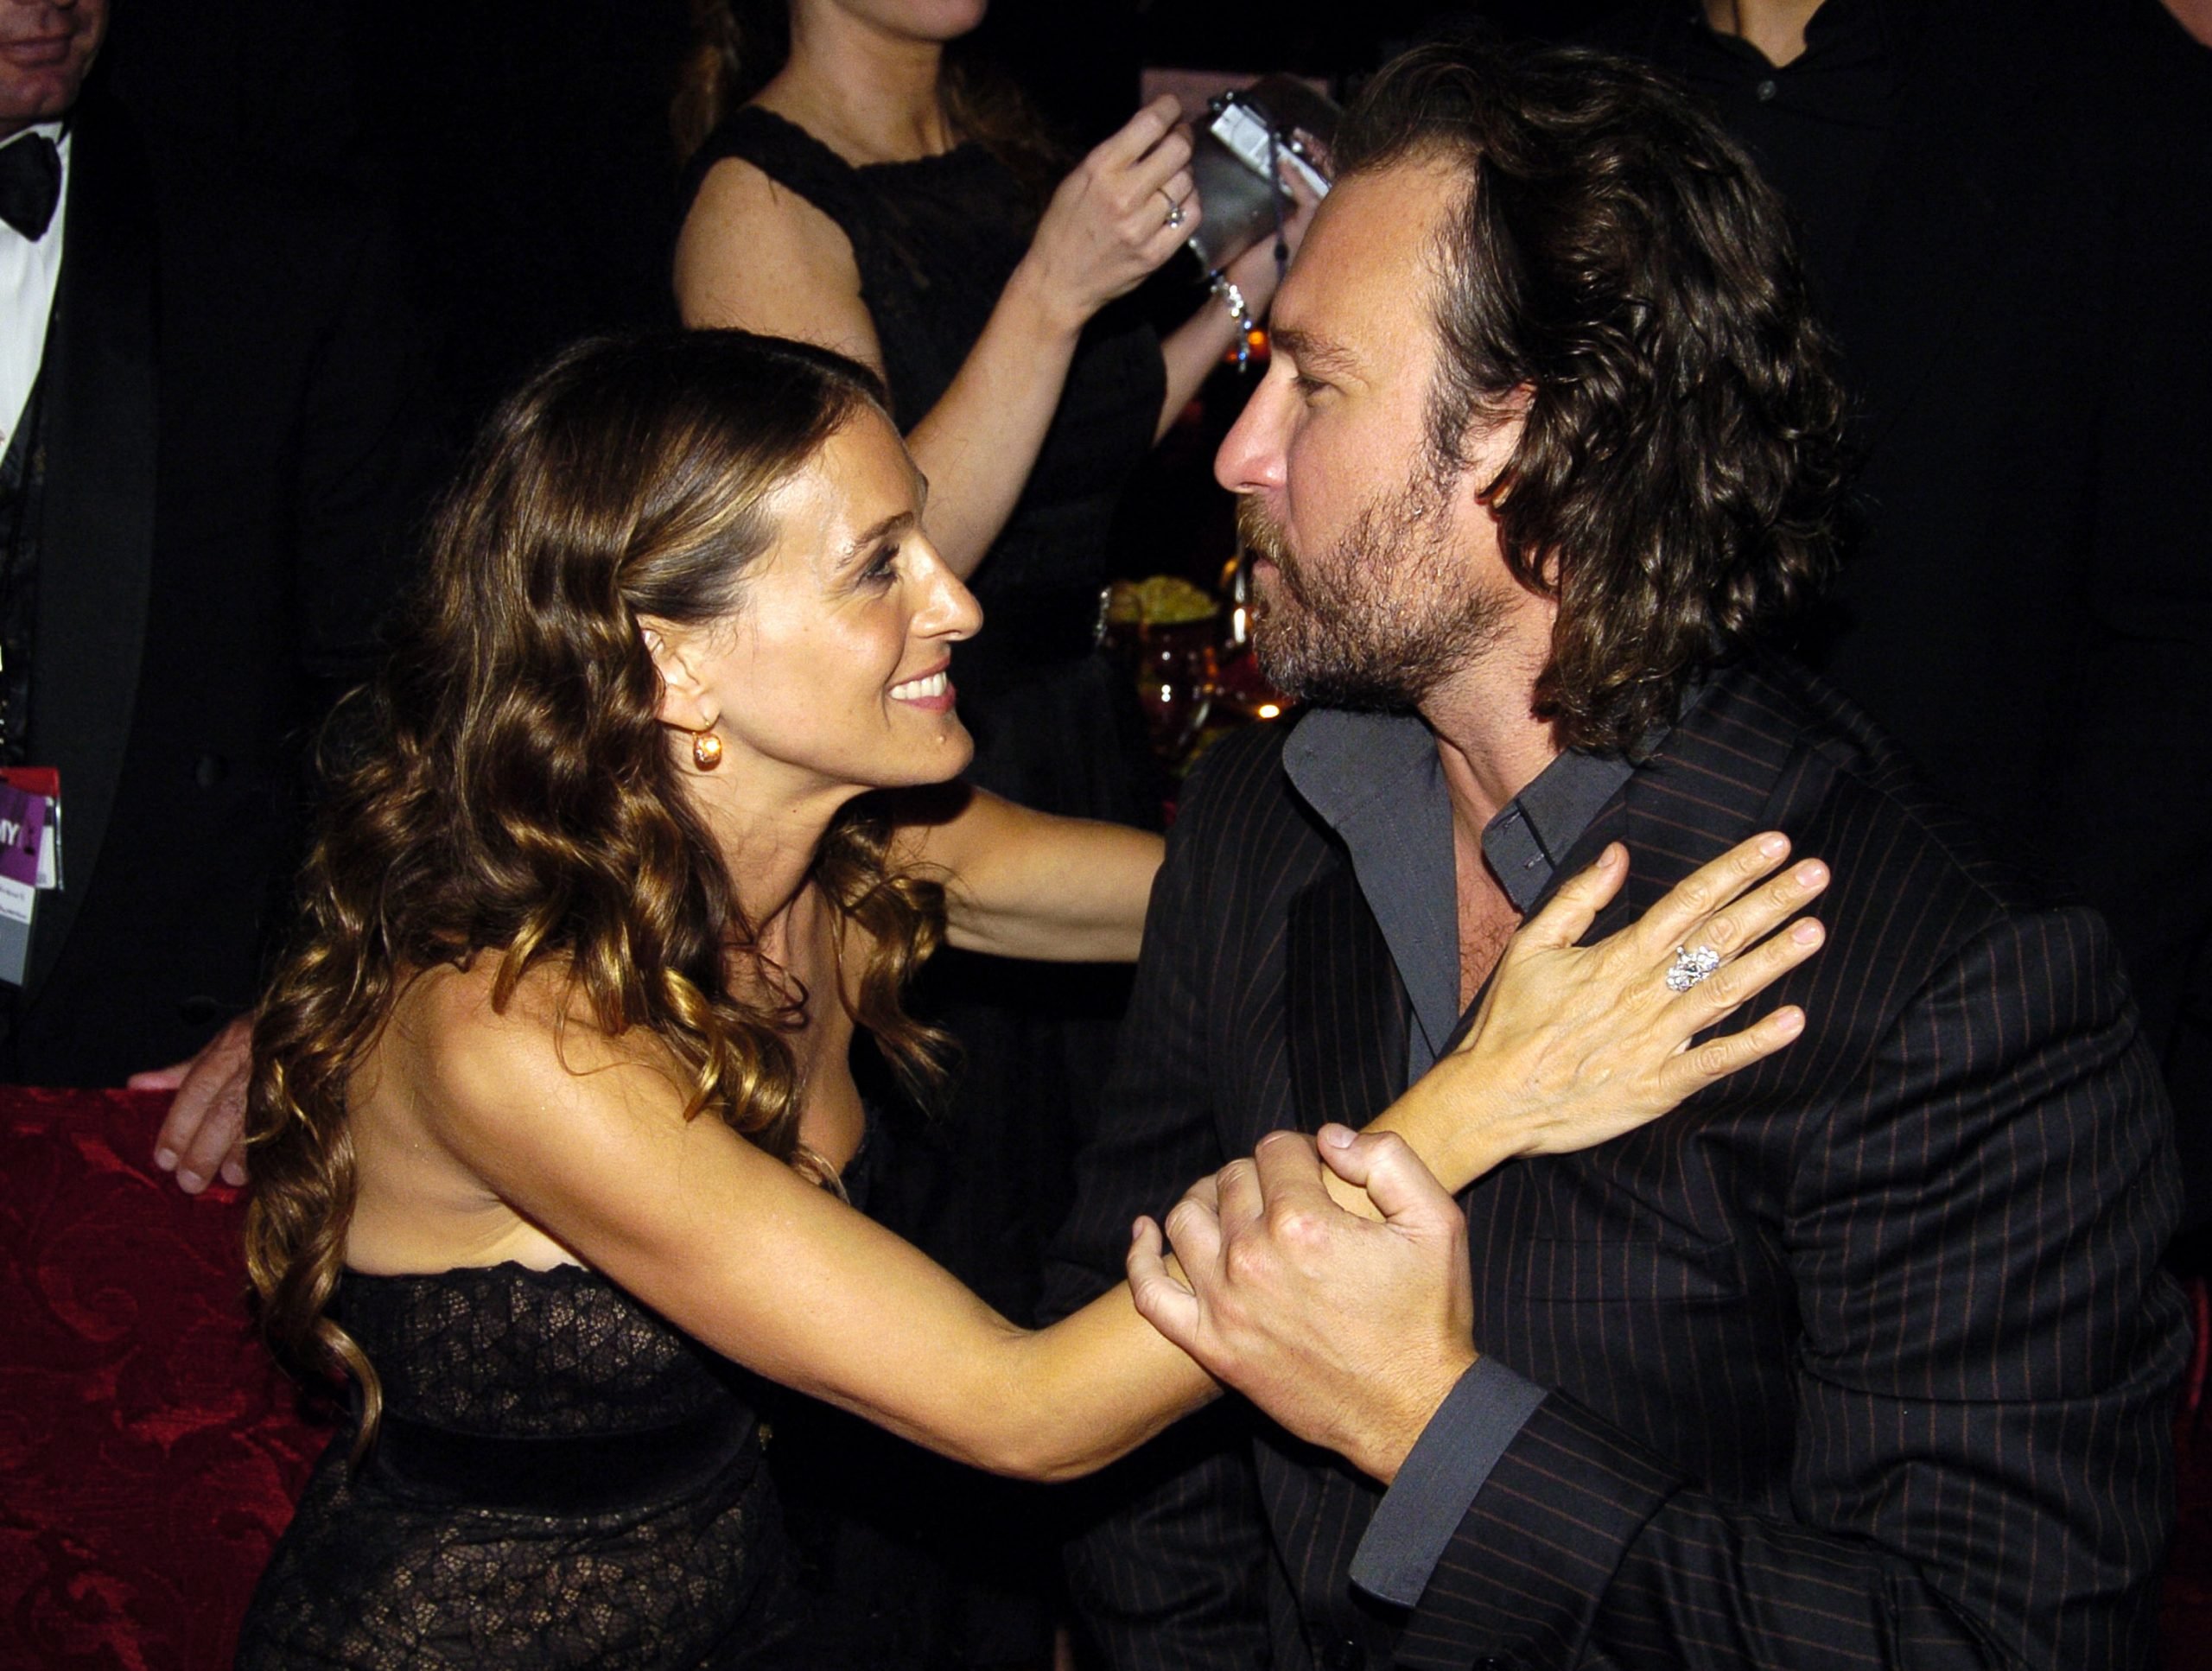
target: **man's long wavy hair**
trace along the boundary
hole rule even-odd
[[[1834,563],[1846,466],[1845,403],[1785,209],[1748,158],[1686,93],[1644,68],[1589,52],[1453,43],[1416,48],[1380,72],[1347,113],[1334,145],[1339,175],[1433,162],[1463,173],[1467,187],[1440,235],[1434,308],[1443,359],[1428,410],[1429,449],[1444,467],[1464,464],[1470,440],[1527,401],[1519,444],[1487,492],[1510,575],[1559,606],[1550,659],[1535,684],[1535,708],[1564,747],[1623,751],[1674,717],[1702,673],[1761,641],[1817,595]]]
[[[264,1331],[282,1359],[311,1377],[350,1373],[363,1389],[365,1445],[382,1401],[373,1367],[327,1311],[339,1280],[356,1188],[348,1089],[413,975],[496,957],[493,1003],[503,1009],[524,976],[545,969],[566,983],[569,1006],[607,1036],[645,1034],[684,1082],[687,1118],[707,1113],[808,1175],[828,1181],[798,1138],[798,1083],[788,1039],[806,995],[762,961],[718,851],[683,790],[640,619],[711,623],[742,608],[747,570],[777,536],[767,499],[848,421],[885,410],[881,388],[865,368],[814,347],[733,332],[665,333],[588,343],[566,353],[507,402],[490,424],[433,529],[428,575],[351,745],[326,742],[327,790],[302,881],[298,925],[257,1020],[248,1122],[253,1191],[246,1218],[247,1264]],[[942,938],[943,891],[890,865],[887,824],[861,800],[831,825],[812,873],[842,920],[871,945],[854,1014],[912,1090],[937,1088],[947,1041],[902,1012],[901,985]]]

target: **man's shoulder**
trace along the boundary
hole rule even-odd
[[[69,120],[75,143],[92,156],[89,190],[99,191],[116,169],[134,168],[144,176],[162,206],[165,242],[195,225],[208,226],[210,240],[251,230],[290,243],[351,245],[373,205],[358,181],[321,167],[296,167],[219,133],[174,131],[114,87],[91,85]]]
[[[1914,964],[1931,969],[1980,937],[2053,912],[2080,917],[2091,937],[2102,937],[2102,926],[2060,882],[2012,854],[2005,831],[1985,831],[1948,804],[1897,746],[1841,692],[1792,661],[1765,658],[1726,673],[1662,754],[1754,760],[1771,784],[1755,823],[1787,831],[1799,852],[1827,861],[1834,875],[1819,912],[1833,927],[1856,926],[1823,956],[1829,964],[1870,959],[1885,963],[1886,979],[1909,992]]]
[[[1178,801],[1175,829],[1216,829],[1298,817],[1303,809],[1283,767],[1285,748],[1296,721],[1251,724],[1213,743],[1188,776]]]
[[[1332,832],[1299,793],[1285,765],[1285,751],[1296,722],[1253,724],[1213,745],[1186,781],[1168,837],[1167,869],[1186,886],[1192,903],[1207,898],[1238,912],[1273,912],[1267,900],[1282,901],[1342,859],[1343,848]]]
[[[1776,791],[1787,809],[1819,810],[1830,823],[1864,823],[1879,831],[1883,842],[1936,863],[1961,884],[1988,894],[1994,903],[2033,904],[2046,886],[2003,854],[2004,845],[1951,804],[1891,737],[1837,687],[1790,658],[1769,656],[1745,668],[1734,683],[1737,700],[1726,714],[1741,747],[1744,731],[1766,734],[1764,747],[1783,749]]]
[[[212,333],[226,336],[215,352],[226,360],[267,359],[280,343],[299,353],[312,352],[365,264],[391,259],[389,219],[356,183],[330,174],[289,171],[234,143],[214,137],[165,132],[111,89],[89,89],[72,122],[79,152],[73,161],[72,213],[147,246],[163,327],[164,363],[189,360],[194,345]]]
[[[2101,1062],[2126,1080],[2128,1097],[2157,1099],[2150,1080],[2120,1058],[2137,1045],[2126,980],[2103,918],[2035,873],[1992,853],[1990,840],[1929,788],[1899,748],[1833,687],[1786,663],[1727,670],[1663,751],[1681,780],[1684,753],[1737,759],[1766,791],[1763,802],[1741,797],[1730,814],[1750,813],[1742,834],[1769,827],[1786,831],[1799,855],[1825,861],[1832,880],[1812,912],[1828,929],[1824,949],[1769,994],[1804,1009],[1807,1030],[1787,1051],[1703,1096],[1701,1107],[1745,1115],[1799,1180],[1847,1175],[1823,1170],[1885,1121],[1923,1119],[1929,1085],[1948,1083],[1950,1132],[1961,1131],[1960,1109],[1995,1117],[2018,1104],[1986,1065],[2052,1051],[2069,1060]],[[1679,836],[1696,808],[1680,797],[1631,819],[1662,870],[1692,859]],[[2065,1118],[2086,1115],[2090,1103],[2069,1100]]]
[[[354,272],[391,238],[391,229],[378,208],[358,188],[342,179],[289,176],[245,156],[166,157],[157,152],[152,175],[163,258],[160,270],[164,289],[181,288],[197,308],[219,307],[226,295],[238,295],[265,318],[333,312]]]

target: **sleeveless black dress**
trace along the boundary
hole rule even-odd
[[[242,1630],[237,1664],[257,1671],[313,1666],[418,1671],[423,1668],[797,1668],[810,1662],[791,1644],[802,1615],[781,1511],[762,1460],[748,1377],[595,1273],[575,1266],[541,1272],[511,1264],[423,1276],[344,1276],[340,1319],[378,1369],[386,1398],[379,1439],[358,1472],[347,1466],[355,1426],[346,1422],[321,1458],[257,1589]]]
[[[1105,670],[1091,658],[1102,588],[1109,577],[1109,536],[1117,499],[1149,450],[1166,391],[1160,340],[1139,307],[1124,303],[1104,309],[1084,333],[1025,491],[970,584],[987,615],[983,632],[954,651],[961,711],[978,744],[973,781],[1049,810],[1102,816],[1139,815],[1109,703],[1090,677]],[[689,196],[716,162],[740,157],[823,212],[849,238],[880,346],[896,423],[906,432],[937,405],[975,346],[1035,231],[1038,213],[1011,170],[982,146],[966,143],[941,156],[855,168],[802,129],[756,105],[734,112],[692,161]]]

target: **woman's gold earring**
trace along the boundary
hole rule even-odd
[[[692,739],[692,751],[695,766],[702,772],[714,771],[721,763],[723,751],[721,740],[709,728],[694,734]]]

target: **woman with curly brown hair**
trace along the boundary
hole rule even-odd
[[[1050,1331],[1020,1331],[841,1198],[864,1168],[867,1120],[849,1056],[863,1037],[912,1084],[937,1079],[943,1041],[901,1013],[900,983],[941,940],[1034,956],[1131,956],[1157,842],[958,794],[912,810],[871,792],[944,783],[969,753],[944,667],[979,613],[921,530],[925,488],[866,370],[819,349],[729,332],[586,344],[538,376],[497,417],[435,531],[430,581],[327,798],[295,937],[256,1028],[248,1264],[271,1344],[308,1373],[350,1379],[354,1413],[322,1459],[254,1598],[241,1664],[630,1666],[789,1664],[795,1606],[748,1376],[781,1381],[982,1468],[1044,1479],[1095,1469],[1212,1395],[1212,1384],[1116,1294]],[[1570,949],[1623,871],[1601,866],[1529,926],[1471,1042],[1384,1115],[1453,1184],[1510,1154],[1599,1141],[1786,1041],[1790,1012],[1692,1052],[1680,1047],[1727,1009],[1719,1000],[1624,1002],[1661,979],[1662,941],[1717,937],[1754,987],[1806,954],[1794,941],[1751,943],[1802,895],[1778,886],[1737,900],[1728,936],[1708,916],[1772,865],[1747,847],[1679,890],[1636,931],[1586,951]]]

